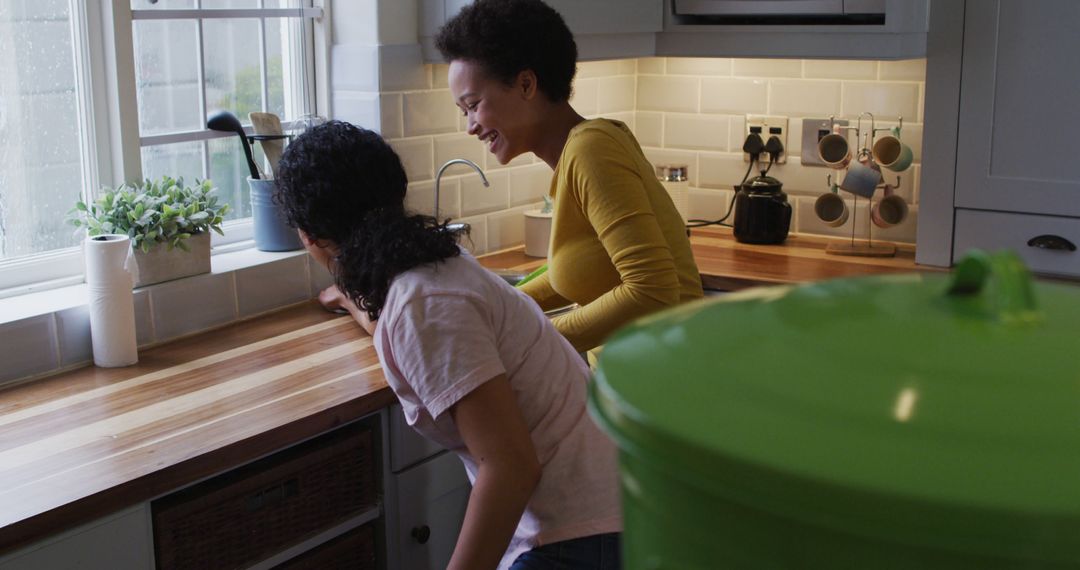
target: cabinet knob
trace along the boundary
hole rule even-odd
[[[1076,251],[1077,247],[1072,242],[1065,238],[1057,235],[1043,234],[1030,239],[1027,243],[1028,246],[1037,248],[1053,250]]]
[[[418,527],[414,527],[411,531],[411,535],[418,543],[423,544],[427,543],[430,537],[431,532],[429,526],[423,525]]]

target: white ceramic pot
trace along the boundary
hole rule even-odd
[[[169,250],[164,242],[157,244],[146,253],[138,249],[134,250],[134,258],[137,275],[135,287],[141,287],[198,274],[211,272],[210,256],[211,240],[208,231],[194,235],[186,241],[189,251],[177,247]]]
[[[525,212],[525,255],[535,257],[542,257],[546,258],[548,255],[550,242],[552,213],[544,213],[540,210],[531,210]]]

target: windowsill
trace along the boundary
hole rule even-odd
[[[39,316],[87,305],[87,285],[83,283],[41,291],[33,292],[0,299],[0,325],[32,317]],[[211,274],[226,274],[271,263],[285,259],[307,255],[304,249],[284,252],[266,252],[255,249],[252,241],[231,244],[225,252],[214,254],[211,259]],[[163,284],[156,284],[136,289],[135,292],[148,290]],[[179,283],[199,276],[193,276],[164,283]]]

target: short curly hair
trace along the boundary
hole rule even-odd
[[[477,0],[463,8],[439,30],[435,40],[436,46],[447,61],[461,60],[478,63],[490,77],[510,85],[520,72],[530,68],[536,75],[539,89],[553,102],[569,101],[576,71],[577,49],[573,36],[560,14],[540,0]]]
[[[281,205],[289,224],[300,229],[312,239],[331,241],[338,248],[330,269],[339,288],[374,320],[378,318],[385,303],[391,283],[396,276],[417,266],[441,261],[460,254],[456,234],[430,216],[409,214],[404,207],[407,184],[406,174],[397,153],[376,133],[341,121],[331,121],[308,130],[287,146],[278,164],[275,199]]]

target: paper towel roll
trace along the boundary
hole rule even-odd
[[[88,238],[85,243],[86,277],[88,293],[93,358],[95,365],[102,367],[119,367],[134,364],[138,361],[133,300],[133,281],[130,269],[132,260],[130,240],[127,235],[107,234]]]

